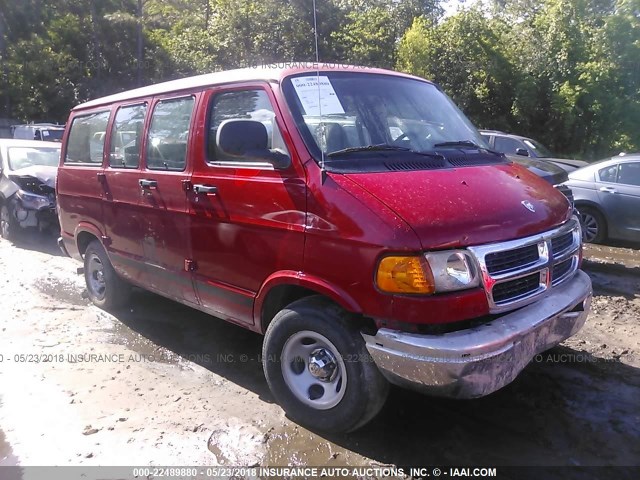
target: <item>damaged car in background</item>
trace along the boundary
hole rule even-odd
[[[55,195],[55,182],[60,153],[60,143],[27,140],[5,139],[0,139],[0,231],[3,238],[11,239],[20,228],[34,227],[42,231],[49,229],[57,230],[58,226]]]

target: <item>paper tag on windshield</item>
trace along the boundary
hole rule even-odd
[[[325,115],[338,114],[344,114],[345,112],[337,95],[328,77],[326,76],[307,76],[293,78],[292,81],[294,87],[303,107],[306,115],[313,116]]]

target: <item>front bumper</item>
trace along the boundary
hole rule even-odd
[[[485,396],[512,382],[515,378],[536,355],[560,343],[580,330],[584,324],[589,310],[592,294],[591,280],[579,269],[572,278],[553,288],[540,300],[488,323],[472,328],[439,335],[424,335],[381,329],[374,336],[363,333],[367,348],[376,364],[386,378],[393,383],[435,395],[459,398],[471,398]]]
[[[24,205],[24,204],[16,195],[11,199],[10,210],[18,225],[22,228],[36,227],[42,230],[58,225],[58,221],[55,203],[52,202],[50,206],[46,206],[39,208],[32,208]]]

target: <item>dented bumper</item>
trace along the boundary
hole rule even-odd
[[[487,395],[512,382],[515,378],[536,355],[560,343],[580,330],[584,324],[589,310],[592,294],[591,280],[579,269],[571,279],[552,289],[545,297],[534,303],[485,324],[473,328],[437,335],[424,335],[381,329],[374,336],[363,334],[368,351],[385,377],[393,383],[435,395],[459,398],[472,398]]]

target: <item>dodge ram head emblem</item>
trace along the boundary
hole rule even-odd
[[[535,209],[534,205],[530,202],[526,200],[525,200],[521,202],[522,205],[531,212],[535,213]]]

